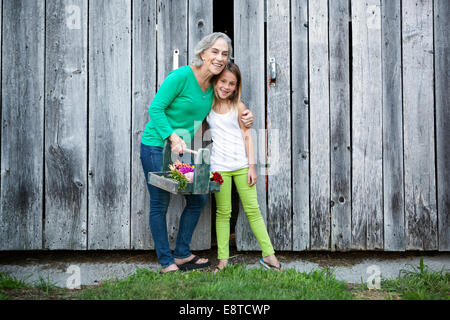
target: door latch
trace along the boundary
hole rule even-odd
[[[276,66],[276,62],[274,57],[271,57],[269,60],[269,71],[270,81],[271,83],[275,83],[276,81],[277,74]]]

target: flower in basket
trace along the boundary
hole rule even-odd
[[[193,182],[194,170],[194,166],[188,165],[190,164],[183,163],[178,160],[176,160],[173,165],[169,165],[170,172],[170,176],[171,178],[179,183],[179,190],[181,190],[185,189],[185,188],[189,182]]]
[[[194,168],[194,166],[192,166],[186,163],[183,163],[178,160],[176,160],[173,165],[176,169],[187,168]]]
[[[187,185],[188,182],[190,182],[183,173],[182,173],[173,165],[169,165],[170,172],[169,176],[174,180],[178,182],[178,189],[181,190],[185,189]]]
[[[223,182],[223,179],[219,172],[211,172],[210,175],[210,179],[211,181],[215,181],[219,183],[220,184],[224,183]]]

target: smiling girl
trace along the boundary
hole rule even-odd
[[[216,228],[219,264],[216,268],[215,272],[223,269],[228,264],[229,252],[230,222],[232,208],[231,197],[232,179],[235,184],[252,230],[255,235],[262,250],[262,256],[260,263],[267,269],[281,270],[282,266],[274,255],[274,251],[258,205],[256,188],[257,176],[255,168],[255,161],[253,144],[250,129],[245,127],[240,118],[246,108],[240,99],[242,87],[240,70],[236,64],[228,62],[223,72],[213,80],[214,92],[213,106],[206,120],[211,130],[212,145],[211,158],[211,171],[218,171],[224,180],[219,192],[215,194],[217,210],[216,215]]]

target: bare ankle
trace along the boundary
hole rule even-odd
[[[226,265],[227,265],[228,261],[228,259],[220,259],[219,261],[219,265],[223,266]]]

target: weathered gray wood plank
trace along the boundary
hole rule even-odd
[[[189,64],[192,60],[194,55],[194,51],[195,47],[202,38],[207,35],[213,32],[213,0],[197,0],[195,1],[189,1],[189,15],[188,19],[189,29],[188,58],[187,60]]]
[[[348,0],[329,1],[329,8],[330,76],[330,107],[331,161],[330,165],[331,179],[331,250],[346,250],[351,248],[351,188],[350,117],[350,78],[349,31],[350,9]]]
[[[292,206],[291,183],[291,111],[290,96],[291,92],[290,81],[290,2],[286,0],[280,1],[268,0],[267,5],[267,66],[273,58],[276,64],[276,82],[269,86],[268,93],[267,121],[268,131],[268,224],[268,232],[276,250],[292,250]]]
[[[188,4],[187,0],[169,1],[157,0],[157,16],[158,26],[157,59],[158,71],[157,69],[158,88],[167,75],[173,68],[173,56],[174,50],[179,50],[178,63],[179,68],[188,64],[188,38],[187,34],[188,20]]]
[[[2,115],[1,138],[1,183],[0,206],[0,236],[1,250],[21,250],[42,249],[43,180],[44,124],[44,89],[45,3],[41,1],[7,1],[3,1],[2,41]]]
[[[132,50],[133,54],[132,61],[132,72],[133,76],[132,91],[132,143],[131,202],[131,248],[136,249],[153,249],[154,245],[149,224],[149,217],[150,199],[140,159],[140,154],[141,136],[146,124],[149,120],[148,109],[156,91],[156,0],[146,1],[141,0],[139,1],[133,1],[133,29]]]
[[[403,82],[404,151],[405,185],[405,213],[406,249],[423,250],[438,249],[437,236],[436,188],[435,169],[434,112],[433,71],[433,2],[429,0],[414,1],[406,0],[402,2]]]
[[[291,63],[292,93],[292,189],[293,216],[292,214],[293,234],[292,244],[294,251],[308,250],[310,246],[310,224],[309,201],[309,167],[310,163],[309,146],[309,108],[308,49],[308,0],[295,0],[291,2],[291,31],[294,36],[291,37],[291,44],[292,60],[296,63]]]
[[[437,167],[438,209],[439,251],[450,251],[450,97],[449,93],[450,83],[450,3],[446,0],[434,0],[434,24],[435,68],[436,90],[436,97],[437,155]]]
[[[130,249],[130,202],[131,104],[131,1],[109,0],[89,1],[89,166],[88,249]]]
[[[87,245],[87,11],[87,0],[69,1],[58,1],[52,0],[47,2],[46,9],[46,42],[45,133],[45,249],[71,249],[75,250],[86,249]]]
[[[188,57],[187,63],[192,61],[195,47],[200,40],[205,36],[213,32],[213,0],[198,0],[196,1],[189,1],[189,13],[188,22],[189,26]],[[197,226],[194,232],[193,237],[192,246],[193,250],[203,250],[211,248],[211,196],[208,196],[208,200],[203,209]],[[197,150],[203,147],[203,145],[199,145],[194,149]],[[202,126],[200,126],[200,131]]]
[[[2,141],[3,143],[2,136],[2,126],[3,128],[1,104],[0,105],[0,209],[2,208],[1,194],[2,178],[3,174],[2,161]],[[3,54],[2,47],[2,41],[0,41],[0,86],[3,86],[2,85],[2,58]],[[0,0],[0,32],[3,33],[2,15],[3,1],[4,0]],[[0,210],[0,226],[3,228],[3,220],[2,215]],[[2,87],[0,87],[0,100],[1,98]],[[1,234],[0,239],[3,239]],[[2,250],[1,246],[0,250]]]
[[[252,136],[255,147],[255,158],[257,163],[256,168],[258,176],[258,181],[256,185],[258,201],[261,213],[265,222],[267,217],[266,194],[266,174],[265,165],[266,161],[265,130],[265,114],[264,53],[264,2],[256,0],[249,1],[235,1],[234,6],[234,50],[235,62],[238,64],[241,71],[243,88],[242,91],[242,100],[253,113],[255,118],[252,129]],[[252,232],[241,203],[235,229],[236,237],[237,250],[260,250],[258,243]]]
[[[381,28],[380,0],[371,0],[369,1],[352,1],[351,5],[352,15],[352,42],[353,59],[352,70],[353,74],[352,111],[352,249],[375,249],[383,247],[383,216],[382,193],[382,107]]]
[[[402,82],[401,73],[402,69],[401,44],[401,5],[399,1],[382,0],[381,14],[382,18],[382,71],[383,113],[383,182],[384,216],[384,251],[405,251],[404,208],[403,160],[403,129],[402,106]]]
[[[329,63],[328,59],[329,53],[328,44],[328,1],[324,0],[309,2],[309,54],[311,58],[309,67],[310,77],[310,168],[310,201],[311,219],[310,223],[311,249],[329,249],[330,233],[331,233],[330,222],[330,131],[329,84]]]

